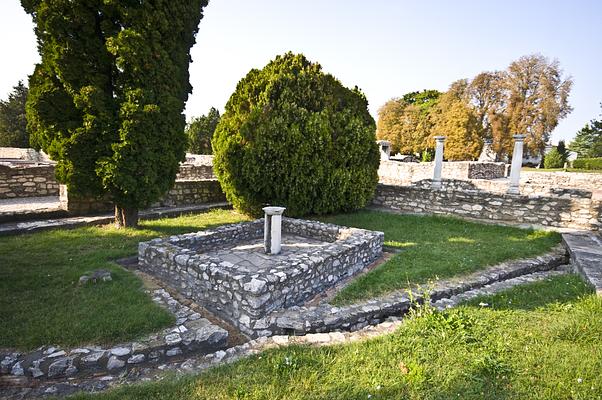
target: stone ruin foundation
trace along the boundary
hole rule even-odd
[[[258,329],[256,323],[273,312],[300,305],[341,281],[358,273],[382,255],[384,233],[290,218],[282,218],[281,249],[279,254],[268,254],[264,245],[264,219],[224,226],[211,230],[156,239],[139,244],[139,269],[157,278],[186,297],[198,303],[218,317],[232,324],[248,335],[256,337]]]

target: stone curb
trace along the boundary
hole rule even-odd
[[[594,288],[598,296],[602,296],[602,237],[591,232],[579,232],[577,233],[566,233],[562,234],[562,240],[570,255],[572,265],[575,271],[587,282]]]
[[[135,342],[120,344],[110,348],[103,348],[96,346],[88,346],[67,350],[52,346],[44,346],[32,352],[22,354],[17,352],[0,353],[0,375],[5,374],[38,378],[58,378],[102,372],[124,371],[133,365],[144,363],[156,363],[177,356],[193,353],[207,353],[227,347],[228,332],[212,323],[186,306],[178,302],[164,288],[149,292],[156,303],[166,308],[176,316],[176,325],[140,339]]]

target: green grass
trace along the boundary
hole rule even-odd
[[[172,377],[160,382],[123,387],[98,395],[78,395],[74,399],[122,400],[145,399],[285,399],[289,400],[308,399],[516,399],[602,399],[602,393],[602,317],[602,300],[594,295],[578,277],[569,275],[514,289],[494,296],[481,298],[460,307],[440,313],[429,310],[406,320],[396,333],[368,341],[319,348],[296,346],[270,350],[232,364],[215,368],[197,376],[188,376],[179,379]],[[480,307],[482,301],[494,306]]]
[[[43,345],[75,346],[87,343],[109,344],[134,338],[145,333],[149,333],[173,323],[174,317],[153,302],[142,290],[142,282],[136,276],[117,265],[112,260],[135,255],[137,251],[137,243],[160,236],[183,233],[207,228],[221,224],[242,221],[244,217],[229,211],[220,210],[192,216],[143,222],[140,230],[117,230],[111,226],[91,227],[69,230],[56,230],[26,235],[0,238],[0,348],[5,347],[27,350]],[[78,285],[80,275],[99,268],[104,268],[112,271],[113,281],[96,284]]]
[[[560,241],[560,235],[554,232],[536,231],[502,226],[479,224],[448,217],[399,215],[373,211],[363,211],[355,213],[336,215],[321,220],[342,225],[382,231],[385,233],[385,245],[403,250],[387,262],[368,273],[359,277],[337,294],[333,301],[338,305],[348,304],[359,300],[381,295],[396,289],[406,288],[410,284],[421,284],[437,278],[443,279],[470,273],[506,260],[523,258],[543,254]]]
[[[568,168],[567,169],[563,168],[542,168],[526,167],[522,167],[521,169],[522,171],[537,172],[574,172],[589,173],[598,174],[602,173],[602,170],[590,170],[586,169]]]
[[[19,236],[0,238],[0,346],[28,350],[43,345],[75,346],[90,343],[105,345],[131,339],[166,326],[173,322],[173,317],[155,304],[142,290],[142,282],[133,274],[114,264],[114,260],[136,254],[138,242],[165,235],[179,234],[243,220],[244,216],[228,211],[215,211],[198,215],[144,222],[139,230],[117,230],[110,226],[51,231]],[[324,218],[329,222],[385,231],[387,244],[404,250],[385,264],[355,281],[337,296],[336,302],[340,304],[376,295],[405,286],[407,282],[422,283],[437,276],[442,278],[464,274],[503,260],[543,253],[560,240],[557,234],[471,223],[449,218],[405,216],[367,211]],[[113,281],[79,286],[77,281],[82,274],[100,268],[110,269],[113,274]]]

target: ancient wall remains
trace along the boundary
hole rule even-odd
[[[520,194],[514,195],[501,192],[485,191],[466,182],[444,180],[442,190],[431,190],[429,181],[407,186],[379,184],[373,205],[409,213],[442,214],[451,215],[483,221],[536,226],[546,226],[558,228],[599,229],[602,224],[602,200],[592,196],[592,191],[568,188],[550,189],[547,195]]]
[[[54,165],[50,164],[26,163],[0,163],[0,199],[49,196],[56,196],[59,192],[59,186],[54,176]]]
[[[204,180],[176,180],[174,186],[162,200],[158,202],[157,206],[178,206],[204,203],[221,202],[227,200],[223,192],[219,183],[216,179],[206,179]]]
[[[378,171],[380,183],[386,183],[404,185],[423,180],[433,178],[434,163],[421,163],[401,162],[386,160],[382,160]],[[494,179],[506,177],[506,167],[504,163],[483,163],[463,161],[461,162],[443,162],[442,178],[447,179],[456,179],[460,180],[473,179]]]

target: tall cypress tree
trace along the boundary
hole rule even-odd
[[[174,182],[179,163],[184,159],[186,146],[184,106],[190,92],[189,73],[190,53],[207,0],[38,0],[22,0],[22,6],[33,17],[41,60],[30,79],[30,92],[27,103],[28,128],[34,145],[45,150],[57,163],[57,179],[67,185],[69,192],[82,196],[109,196],[115,204],[115,217],[118,226],[136,226],[138,219],[138,209],[150,205],[168,191]]]

